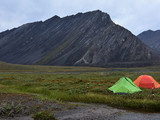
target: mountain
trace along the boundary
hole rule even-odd
[[[78,13],[78,14],[61,18],[57,16],[55,16],[45,21],[41,21],[32,23],[25,24],[17,28],[5,31],[0,34],[0,61],[4,61],[9,63],[24,64],[31,64],[54,65],[62,65],[71,66],[76,65],[99,66],[139,66],[152,64],[153,60],[157,60],[152,50],[144,44],[134,35],[129,31],[121,26],[117,25],[113,22],[108,14],[98,10],[94,11],[85,13]]]
[[[140,40],[149,46],[153,49],[160,51],[160,30],[155,31],[149,30],[147,31],[145,31],[141,33],[137,36]]]

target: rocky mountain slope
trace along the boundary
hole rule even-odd
[[[69,16],[62,18],[55,16],[45,21],[41,21],[32,23],[25,24],[17,28],[0,33],[0,61],[3,61],[11,63],[26,64],[32,64],[55,65],[65,65],[69,66],[76,65],[101,66],[112,66],[125,64],[126,65],[147,65],[153,63],[153,59],[155,60],[154,54],[150,48],[145,45],[135,36],[131,32],[120,26],[113,23],[108,14],[98,10],[94,11],[85,13],[79,13],[75,15]]]
[[[141,40],[146,44],[152,48],[153,49],[160,51],[160,30],[155,31],[149,30],[147,31],[145,31],[139,34],[137,37]]]

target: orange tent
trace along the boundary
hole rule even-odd
[[[160,87],[160,84],[157,82],[156,81],[152,76],[146,75],[142,75],[138,77],[134,82],[134,84],[141,88],[148,88],[153,89],[158,88]],[[152,87],[153,87],[154,88],[152,88]]]

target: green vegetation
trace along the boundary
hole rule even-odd
[[[1,62],[0,63],[0,72],[20,72],[18,73],[23,72],[23,73],[26,72],[52,72],[50,73],[57,72],[80,72],[95,71],[104,71],[108,69],[106,68],[90,67],[78,67],[74,66],[76,67],[68,66],[48,66],[32,65],[26,65],[12,64]]]
[[[54,116],[54,114],[49,111],[42,111],[40,112],[33,113],[35,114],[33,116],[34,120],[56,120]]]
[[[6,116],[10,117],[14,116],[14,115],[19,113],[23,111],[24,107],[25,106],[23,106],[19,103],[20,104],[16,104],[12,102],[13,103],[9,103],[3,102],[5,103],[1,103],[0,106],[0,116]]]
[[[62,101],[84,102],[87,103],[99,103],[117,107],[119,108],[123,108],[147,111],[155,111],[160,112],[160,94],[159,89],[154,90],[155,96],[152,96],[152,91],[149,89],[142,89],[143,91],[138,93],[132,94],[114,94],[107,89],[110,87],[122,77],[125,75],[130,78],[134,81],[139,75],[146,74],[153,76],[160,84],[160,72],[157,66],[148,68],[132,68],[126,69],[128,68],[119,69],[121,68],[111,69],[97,68],[97,70],[105,71],[103,72],[92,72],[88,73],[84,72],[72,73],[54,73],[54,74],[47,72],[34,72],[25,72],[24,74],[22,69],[22,73],[18,72],[0,72],[0,92],[7,93],[22,93],[35,94],[42,99],[46,99]],[[70,69],[77,71],[84,69],[86,72],[86,67],[65,67],[61,67],[64,71],[70,71]],[[87,71],[96,70],[96,68],[91,68],[87,67]],[[48,69],[46,66],[37,66],[40,68],[46,67]],[[26,66],[31,68],[36,66]]]

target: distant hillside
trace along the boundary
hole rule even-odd
[[[156,50],[160,51],[160,30],[155,31],[149,30],[147,31],[145,31],[139,34],[137,37],[141,40],[146,44],[152,48]]]
[[[0,33],[0,60],[11,63],[22,64],[32,64],[51,65],[74,66],[72,65],[95,66],[140,66],[149,65],[153,63],[157,59],[151,49],[144,44],[135,36],[131,32],[124,28],[112,22],[109,15],[98,10],[94,11],[85,13],[79,13],[75,15],[69,16],[62,18],[55,16],[43,22],[42,21],[31,23],[25,24],[17,28]]]

